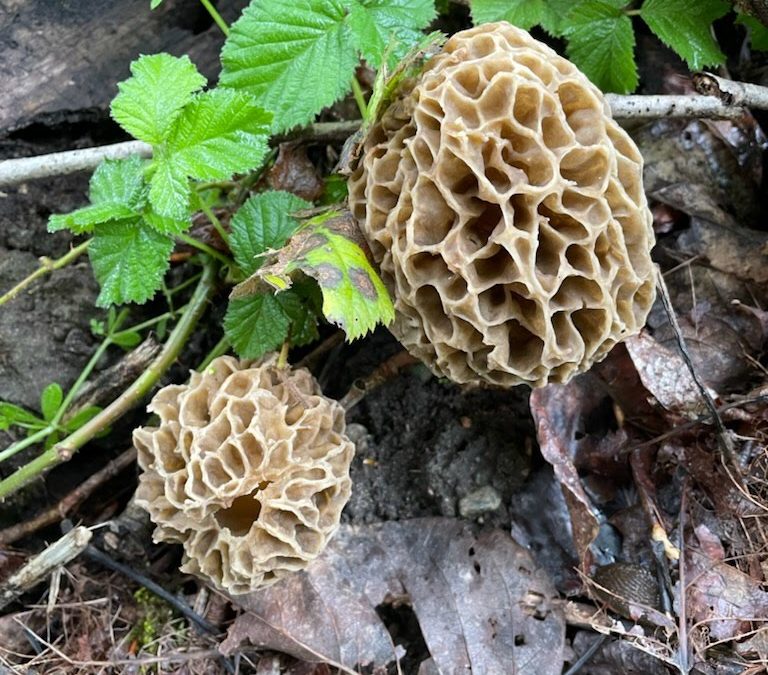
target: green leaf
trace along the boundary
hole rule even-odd
[[[641,9],[640,15],[656,35],[684,59],[692,70],[697,70],[705,66],[720,64],[725,61],[725,57],[712,36],[711,29],[712,22],[726,14],[731,6],[724,0],[646,0]]]
[[[232,25],[221,55],[223,67],[220,81],[223,85],[252,93],[263,107],[275,113],[275,132],[311,121],[317,113],[337,100],[348,91],[358,58],[350,39],[350,28],[345,20],[346,8],[342,0],[253,0],[238,21]]]
[[[752,49],[760,51],[768,51],[768,28],[755,18],[748,15],[740,14],[737,18],[737,23],[741,24],[749,29],[750,42]]]
[[[135,212],[129,207],[117,204],[94,204],[74,211],[68,214],[55,214],[50,216],[47,228],[49,232],[55,232],[66,228],[76,234],[80,234],[92,231],[96,225],[115,220],[123,220],[135,217]]]
[[[42,392],[40,401],[42,416],[45,421],[51,421],[59,409],[63,400],[63,392],[62,388],[59,384],[54,382],[46,386]]]
[[[94,417],[101,412],[102,408],[98,406],[89,406],[82,410],[66,421],[63,426],[65,430],[69,433],[73,432],[80,428]]]
[[[167,137],[175,120],[183,108],[192,100],[194,93],[206,85],[206,80],[187,56],[179,58],[163,53],[148,56],[144,54],[131,64],[132,77],[118,84],[119,93],[111,104],[111,116],[131,135],[150,144],[159,145]]]
[[[9,403],[0,401],[0,430],[8,430],[10,426],[17,425],[28,427],[32,426],[37,428],[45,426],[45,422],[32,413],[16,405]]]
[[[115,344],[125,349],[129,349],[135,346],[141,342],[141,336],[138,332],[132,331],[124,331],[115,334],[111,337],[111,341]]]
[[[312,279],[305,279],[294,284],[290,290],[280,293],[276,297],[280,303],[283,310],[291,322],[289,336],[292,345],[301,346],[310,343],[319,337],[317,324],[318,320],[317,313],[314,309],[316,295],[321,302],[318,286]],[[317,302],[318,311],[321,303]]]
[[[67,228],[76,234],[91,231],[97,224],[134,217],[137,211],[141,209],[146,199],[146,186],[144,182],[142,170],[144,162],[139,156],[133,156],[125,159],[104,160],[96,169],[90,180],[90,205],[67,214],[51,215],[47,229],[51,232]]]
[[[179,220],[183,219],[188,215],[190,195],[188,177],[210,181],[227,180],[235,173],[244,173],[259,166],[267,152],[271,115],[254,103],[253,97],[245,93],[224,89],[218,89],[197,95],[176,120],[166,144],[154,161],[156,171],[151,180],[150,201],[159,214]]]
[[[191,223],[188,218],[179,220],[160,215],[151,210],[147,210],[143,215],[144,221],[149,227],[161,233],[165,234],[174,235],[182,233],[190,227]]]
[[[156,155],[154,163],[156,168],[151,179],[149,195],[149,200],[155,212],[175,221],[187,220],[190,215],[190,196],[191,192],[189,179],[183,167],[173,162],[164,150],[160,149]]]
[[[578,0],[472,0],[471,9],[474,25],[504,20],[526,30],[536,25],[540,25],[551,34],[559,35],[562,20]]]
[[[58,431],[54,431],[47,436],[43,447],[44,451],[46,451],[53,447],[60,439],[60,434]]]
[[[151,0],[150,5],[150,9],[153,10],[160,6],[164,0]]]
[[[536,25],[546,24],[551,25],[558,20],[554,9],[550,4],[549,0],[472,0],[471,5],[472,18],[475,25],[503,20],[526,30]]]
[[[291,217],[292,213],[310,207],[309,203],[287,192],[275,191],[258,194],[249,198],[237,212],[231,222],[230,246],[236,262],[245,274],[250,275],[262,265],[261,255],[269,250],[282,247],[288,239],[298,229],[298,222]]]
[[[340,326],[350,340],[365,335],[379,323],[389,324],[394,317],[394,309],[387,291],[359,244],[360,237],[356,222],[350,214],[328,213],[307,224],[279,253],[277,262],[261,268],[257,276],[280,288],[291,286],[290,274],[296,270],[300,270],[317,281],[322,292],[323,300],[322,312],[328,320]]]
[[[433,0],[351,0],[349,11],[349,25],[351,29],[353,42],[370,64],[377,68],[382,65],[386,49],[392,40],[397,41],[392,56],[395,61],[404,56],[413,45],[423,38],[422,30],[432,21],[436,14]]]
[[[267,352],[278,348],[286,340],[291,321],[276,296],[266,293],[231,300],[224,318],[224,332],[240,358],[258,358]]]
[[[632,92],[637,86],[638,82],[637,68],[634,59],[635,36],[630,18],[624,14],[622,7],[626,0],[587,0],[577,5],[568,15],[563,27],[563,33],[568,38],[567,52],[570,59],[601,89],[620,93]]]
[[[129,302],[142,303],[152,297],[161,286],[163,277],[169,265],[169,257],[174,244],[172,239],[141,224],[138,219],[134,222],[100,225],[96,230],[88,250],[95,276],[101,286],[101,291],[95,303],[101,307]]]

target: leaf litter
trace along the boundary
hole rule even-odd
[[[245,640],[265,648],[279,650],[311,662],[326,662],[354,673],[357,666],[383,667],[404,655],[393,642],[376,609],[383,604],[406,603],[412,607],[437,672],[470,672],[487,673],[518,672],[561,673],[564,656],[565,622],[553,585],[538,569],[529,552],[499,530],[479,532],[469,524],[453,519],[429,518],[356,527],[344,526],[322,556],[306,570],[272,587],[235,600],[246,611],[236,619],[220,649],[229,655]]]

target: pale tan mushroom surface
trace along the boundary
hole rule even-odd
[[[614,121],[602,94],[574,65],[523,31],[503,22],[479,26],[452,36],[439,54],[427,62],[422,75],[386,111],[364,140],[361,158],[349,181],[350,203],[395,300],[396,318],[391,330],[404,346],[437,374],[458,382],[540,386],[550,382],[564,382],[606,356],[615,343],[641,330],[654,299],[654,268],[649,254],[654,241],[651,216],[642,187],[642,157],[626,132]]]
[[[153,399],[148,409],[160,416],[159,426],[136,429],[133,437],[142,471],[135,501],[148,510],[155,527],[154,540],[181,543],[186,556],[181,570],[202,576],[235,595],[271,584],[286,574],[303,568],[321,552],[339,526],[340,514],[350,495],[349,468],[355,448],[346,436],[343,407],[320,393],[318,384],[306,369],[277,368],[273,360],[256,364],[242,363],[230,357],[219,357],[202,373],[193,372],[187,385],[164,387]]]

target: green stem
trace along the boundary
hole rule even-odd
[[[197,368],[198,372],[201,372],[209,366],[213,360],[225,354],[229,350],[230,346],[229,339],[225,336],[223,336],[220,341],[216,344]]]
[[[0,297],[0,306],[6,303],[12,299],[33,282],[46,274],[66,266],[74,261],[87,250],[90,240],[88,240],[73,248],[69,252],[60,258],[53,261],[46,257],[40,259],[41,263],[40,267],[33,272],[6,293]]]
[[[356,77],[352,77],[352,89],[354,97],[360,111],[361,115],[364,120],[367,119],[367,106],[362,89],[359,82]]]
[[[113,402],[83,426],[42,454],[0,482],[0,500],[3,500],[55,466],[69,460],[77,450],[135,406],[146,396],[169,367],[174,363],[202,315],[215,288],[217,270],[212,261],[206,260],[203,274],[184,314],[174,328],[160,353],[140,377]]]
[[[183,233],[176,236],[185,243],[205,253],[228,267],[233,267],[233,261],[215,249],[200,241],[186,234]]]
[[[1,452],[0,453],[0,462],[4,461],[9,458],[28,447],[35,444],[40,441],[44,440],[49,434],[55,431],[55,426],[49,425],[44,428],[39,430],[33,434],[17,442],[10,445]]]
[[[108,347],[112,345],[112,339],[108,336],[99,346],[91,357],[73,385],[72,385],[54,417],[50,422],[52,426],[57,426],[82,386],[87,381],[98,362],[106,351]]]
[[[223,241],[229,245],[229,236],[228,234],[215,214],[208,204],[201,200],[201,209],[205,214],[216,230]]]
[[[206,9],[214,21],[221,30],[225,36],[229,36],[229,27],[215,8],[211,3],[210,0],[200,0],[202,4]]]

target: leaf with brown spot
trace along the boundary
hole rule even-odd
[[[349,340],[364,336],[379,323],[389,324],[394,317],[394,308],[386,288],[369,261],[363,239],[356,222],[349,212],[328,212],[309,221],[278,253],[276,259],[263,266],[256,275],[244,283],[252,286],[262,280],[281,290],[291,287],[293,273],[300,271],[318,281],[323,297],[323,313],[328,320],[343,328]]]

